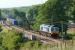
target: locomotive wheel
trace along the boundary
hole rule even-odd
[[[55,33],[53,33],[52,32],[51,37],[56,39],[57,38],[59,37],[59,34]]]

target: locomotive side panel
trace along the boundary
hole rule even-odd
[[[54,27],[54,25],[41,25],[40,27],[40,31],[42,31],[50,33],[58,33],[59,32],[59,28],[58,27]]]

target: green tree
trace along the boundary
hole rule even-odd
[[[38,30],[41,23],[42,24],[50,24],[52,21],[53,14],[54,12],[53,13],[54,9],[55,4],[56,6],[57,0],[48,0],[47,2],[40,7],[38,11],[39,11],[38,14],[37,18],[36,16],[36,21],[33,27]]]
[[[63,22],[64,23],[68,22],[68,20],[72,19],[73,14],[72,13],[74,10],[74,3],[75,1],[73,0],[49,0],[39,8],[39,10],[38,14],[36,18],[36,21],[33,27],[38,30],[41,23],[42,24],[50,24]]]
[[[7,32],[9,33],[4,33],[3,37],[1,38],[3,38],[2,42],[2,46],[9,50],[11,50],[15,49],[16,45],[17,46],[19,39],[20,41],[20,36],[18,35],[14,32]]]
[[[1,15],[2,12],[0,8],[0,21],[2,18],[2,13]]]
[[[0,46],[0,50],[6,50],[1,46]]]

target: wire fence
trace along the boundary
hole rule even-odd
[[[51,44],[47,45],[45,44],[41,47],[37,48],[37,47],[28,48],[24,48],[24,50],[75,50],[75,40],[67,40],[61,43]]]
[[[56,43],[58,44],[52,47],[49,47],[45,50],[74,50],[75,48],[75,40],[69,40],[71,41],[66,41],[62,43]],[[52,46],[51,44],[50,46]]]
[[[56,43],[58,44],[50,48],[48,46],[47,50],[74,50],[75,48],[75,40],[69,40],[71,41],[66,41],[62,43]],[[50,44],[50,46],[51,46],[51,45]]]

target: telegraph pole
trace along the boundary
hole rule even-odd
[[[63,21],[59,22],[61,23],[61,35],[63,39]]]
[[[51,19],[51,25],[53,25],[53,19],[54,9],[53,9],[52,13],[51,16],[52,14]]]

